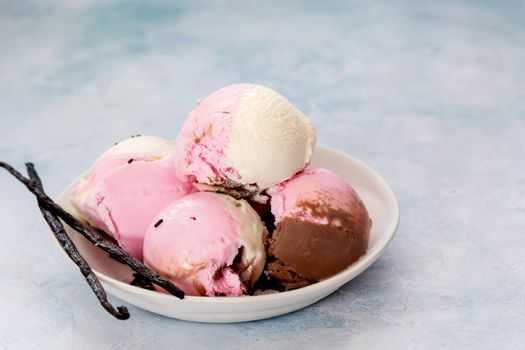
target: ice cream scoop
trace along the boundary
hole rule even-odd
[[[264,267],[266,258],[263,240],[266,230],[259,217],[245,200],[237,200],[227,195],[207,192],[197,192],[188,195],[174,202],[154,218],[150,224],[144,240],[144,261],[146,265],[159,274],[167,278],[189,295],[212,296],[240,296],[246,293],[259,277]]]
[[[269,240],[268,249],[269,262],[267,268],[269,276],[290,289],[307,285],[328,277],[346,268],[366,252],[372,223],[364,203],[352,187],[336,174],[328,170],[308,168],[291,179],[267,190],[271,198],[271,210],[275,218],[275,228]]]
[[[281,95],[275,91],[264,86],[251,84],[237,84],[220,89],[198,103],[196,107],[189,115],[180,132],[176,141],[177,153],[176,157],[178,173],[197,183],[220,186],[225,189],[231,189],[241,193],[256,193],[289,178],[308,164],[315,142],[315,131],[311,122],[297,109]]]
[[[143,240],[148,225],[156,214],[173,201],[193,191],[194,187],[191,183],[182,181],[177,174],[174,162],[175,144],[161,138],[149,136],[137,136],[119,143],[112,147],[95,162],[86,176],[73,189],[71,193],[71,202],[79,212],[80,218],[87,222],[91,225],[104,231],[117,240],[118,244],[134,257],[142,260]]]

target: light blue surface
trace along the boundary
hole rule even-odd
[[[85,0],[69,4],[46,0],[33,3],[10,0],[0,2],[0,158],[22,169],[24,161],[35,161],[49,193],[55,196],[113,142],[137,133],[174,138],[196,100],[227,84],[243,81],[262,83],[282,92],[317,124],[318,141],[358,157],[380,171],[398,194],[402,216],[398,234],[383,257],[362,275],[325,300],[294,314],[258,322],[224,325],[197,324],[168,319],[131,307],[132,319],[121,323],[104,312],[79,274],[56,249],[32,197],[6,173],[0,172],[0,349],[206,349],[276,348],[317,349],[330,343],[333,348],[417,349],[442,348],[524,349],[525,336],[525,8],[522,2],[485,1],[472,4],[453,2],[329,2],[228,2],[145,3]]]

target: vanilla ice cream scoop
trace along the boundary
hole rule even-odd
[[[197,107],[190,113],[176,141],[176,161],[179,174],[195,182],[227,188],[240,188],[256,193],[289,178],[309,164],[315,142],[315,130],[313,125],[305,116],[280,94],[264,86],[251,84],[237,84],[220,89],[198,103]]]
[[[112,147],[97,160],[86,175],[71,191],[71,200],[80,217],[91,225],[104,231],[116,239],[120,246],[133,256],[142,260],[143,239],[149,223],[156,214],[173,201],[195,190],[192,184],[181,180],[177,174],[174,162],[175,144],[161,138],[149,136],[137,136],[119,143]]]
[[[226,195],[207,192],[197,192],[188,195],[174,202],[155,217],[148,227],[144,242],[144,261],[146,265],[159,274],[167,278],[189,295],[214,296],[242,296],[255,284],[263,270],[266,258],[263,240],[266,234],[266,229],[258,215],[245,200],[238,200]]]

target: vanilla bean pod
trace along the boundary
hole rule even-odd
[[[79,252],[71,239],[66,232],[62,223],[53,213],[46,208],[38,201],[40,209],[42,214],[61,246],[71,259],[78,267],[90,287],[93,291],[102,306],[112,315],[118,319],[124,320],[128,319],[130,315],[126,307],[120,305],[115,309],[108,300],[106,292],[98,279],[88,264]],[[26,163],[26,167],[29,177],[40,190],[44,192],[42,183],[32,163]]]
[[[12,175],[25,185],[28,190],[35,195],[41,204],[47,209],[60,218],[72,228],[86,238],[89,242],[105,251],[114,259],[129,266],[136,272],[144,276],[144,278],[161,287],[171,294],[181,299],[184,298],[184,292],[170,282],[166,279],[158,275],[147,267],[140,261],[132,257],[125,251],[121,248],[113,243],[100,238],[98,234],[92,229],[74,217],[57,204],[34,184],[33,182],[25,177],[8,164],[0,161],[0,167],[5,169]]]

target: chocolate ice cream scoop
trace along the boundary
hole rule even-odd
[[[271,198],[271,209],[275,219],[275,229],[270,237],[267,246],[268,261],[267,268],[269,277],[278,281],[287,289],[297,288],[319,281],[345,269],[366,252],[372,223],[364,203],[352,187],[336,174],[326,169],[307,169],[288,181],[273,187],[267,191]]]

